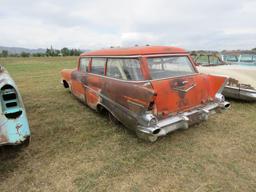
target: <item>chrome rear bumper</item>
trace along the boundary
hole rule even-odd
[[[256,90],[254,89],[247,89],[231,86],[225,86],[224,90],[223,91],[223,95],[225,95],[225,96],[230,98],[243,100],[246,101],[256,101]]]
[[[220,111],[221,110],[226,109],[230,107],[230,103],[225,101],[224,102],[214,103],[209,104],[201,108],[198,108],[191,111],[184,112],[174,116],[165,119],[158,122],[156,126],[152,127],[150,127],[138,126],[137,132],[136,132],[138,136],[139,137],[145,140],[148,140],[152,142],[156,141],[158,137],[166,135],[169,133],[178,129],[186,129],[190,126],[196,123],[207,120],[209,115]]]

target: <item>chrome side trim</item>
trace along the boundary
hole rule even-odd
[[[143,105],[132,101],[128,99],[127,102],[136,106],[143,108],[145,108]]]
[[[146,83],[150,81],[148,80],[138,80],[140,81],[132,80],[125,80],[114,78],[108,76],[96,74],[89,72],[87,72],[87,75],[91,75],[96,76],[103,78],[110,79],[123,82],[132,83]]]

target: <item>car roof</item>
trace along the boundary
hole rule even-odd
[[[93,51],[86,52],[81,54],[80,56],[123,56],[142,55],[163,54],[166,54],[187,53],[187,51],[181,48],[169,46],[145,46],[141,47],[123,48],[115,48],[105,49]]]

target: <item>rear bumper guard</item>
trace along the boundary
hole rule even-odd
[[[138,126],[137,133],[138,137],[142,138],[142,139],[151,141],[152,142],[156,141],[158,137],[167,135],[169,133],[178,129],[187,129],[189,126],[199,122],[207,120],[209,116],[210,115],[225,109],[229,108],[230,104],[229,102],[224,101],[222,102],[217,103],[212,103],[205,106],[201,108],[196,109],[173,116],[163,120],[159,121],[156,126],[152,127],[148,127]]]

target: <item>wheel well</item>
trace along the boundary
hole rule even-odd
[[[69,88],[69,85],[66,80],[63,80],[63,84],[64,88]]]
[[[107,109],[103,106],[100,104],[98,104],[97,107],[97,111],[103,114],[107,114],[108,113],[108,109]]]
[[[109,120],[114,123],[117,124],[121,123],[120,122],[115,116],[116,115],[112,115],[114,114],[109,111],[111,110],[109,110],[104,106],[100,104],[98,104],[96,109],[97,109],[98,112],[100,112],[100,114],[108,116]]]

